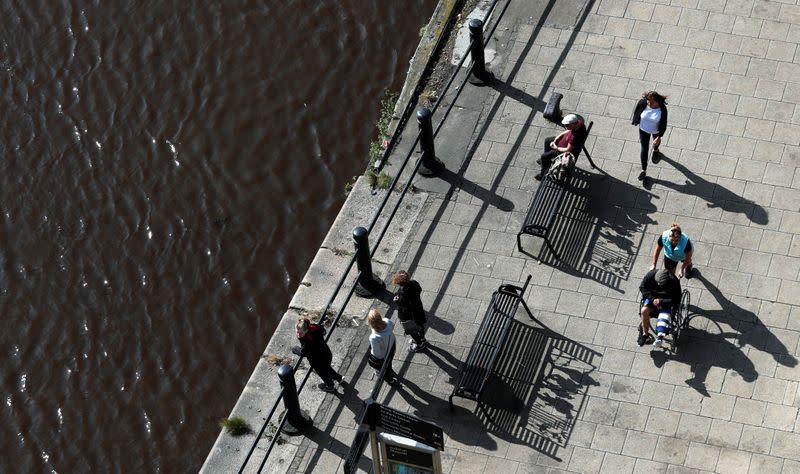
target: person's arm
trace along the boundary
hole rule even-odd
[[[668,115],[667,108],[664,104],[660,107],[661,115],[659,122],[659,127],[658,131],[656,135],[657,138],[661,138],[665,134],[668,122]]]
[[[641,118],[641,114],[644,109],[646,104],[646,100],[642,98],[637,103],[632,114],[631,123],[633,125],[639,125]]]
[[[685,252],[685,258],[683,262],[680,270],[679,277],[681,278],[683,277],[685,273],[685,269],[689,267],[691,265],[692,261],[692,256],[693,252],[690,250],[686,251]]]
[[[657,267],[659,255],[662,247],[661,237],[658,237],[656,245],[653,253],[652,260],[652,264],[650,268],[652,270],[656,268]]]
[[[655,283],[654,277],[654,273],[651,269],[651,271],[647,273],[640,283],[639,289],[641,293],[643,298],[653,300],[654,294],[652,290],[653,286]]]
[[[661,117],[659,123],[659,129],[653,141],[654,148],[660,146],[662,136],[665,134],[667,126],[667,107],[665,106],[660,107],[661,113]]]
[[[555,137],[551,143],[550,144],[550,148],[557,151],[561,153],[562,153],[569,150],[566,149],[558,148],[557,143],[561,137],[570,132],[568,131],[570,130],[565,130]]]

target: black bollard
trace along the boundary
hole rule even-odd
[[[433,134],[432,119],[432,112],[428,109],[424,107],[417,111],[417,117],[420,135],[420,147],[422,155],[421,160],[422,161],[419,172],[422,176],[430,177],[436,175],[444,169],[444,164],[436,157]]]
[[[283,392],[283,400],[284,402],[286,422],[283,429],[285,433],[294,435],[300,433],[310,420],[301,410],[294,375],[294,370],[289,364],[282,364],[278,370],[278,375]]]
[[[471,44],[470,49],[471,58],[473,63],[470,74],[469,82],[475,85],[485,85],[491,82],[494,78],[493,74],[486,69],[485,62],[483,28],[483,22],[479,19],[474,18],[470,20],[468,25],[470,33],[470,40]]]
[[[359,296],[369,298],[374,297],[377,292],[385,288],[385,284],[374,276],[372,270],[367,228],[357,227],[353,230],[353,237],[356,254],[356,262],[359,273],[359,276],[356,285],[355,293]]]

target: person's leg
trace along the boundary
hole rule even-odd
[[[319,364],[311,367],[322,380],[324,383],[319,385],[319,388],[326,390],[333,389],[334,387],[334,380],[331,376],[332,369],[329,364]]]
[[[331,380],[335,382],[340,382],[343,380],[343,376],[337,372],[333,369],[330,363],[327,365],[325,369],[327,373],[327,377]]]
[[[637,342],[641,347],[648,342],[649,335],[650,329],[650,316],[652,309],[649,305],[643,305],[640,311],[641,317],[641,333],[638,338]]]
[[[540,173],[533,177],[538,180],[541,180],[542,178],[547,172],[552,164],[553,159],[558,155],[557,151],[551,150],[546,152],[541,155],[541,168]]]
[[[657,321],[656,326],[656,332],[657,338],[654,343],[654,347],[661,347],[665,336],[668,334],[671,321],[671,308],[667,307],[663,307],[659,309]]]
[[[554,141],[555,137],[553,136],[549,136],[551,137],[546,137],[543,146],[543,152],[545,153],[551,151],[550,144]]]
[[[641,148],[640,151],[640,158],[641,166],[642,170],[640,174],[639,179],[644,179],[646,173],[648,161],[649,147],[650,139],[651,135],[643,130],[639,129],[639,136]]]
[[[419,331],[412,335],[414,342],[411,349],[412,352],[416,352],[421,351],[427,348],[429,342],[425,338],[425,327],[421,325]]]

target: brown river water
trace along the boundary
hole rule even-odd
[[[341,204],[345,181],[364,170],[383,89],[400,90],[421,29],[434,9],[437,0],[250,0],[202,1],[0,0],[0,349],[0,472],[192,472],[200,468],[218,433],[217,420],[228,415]]]

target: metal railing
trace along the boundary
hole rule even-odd
[[[478,31],[483,32],[483,28],[487,20],[495,10],[498,0],[494,0],[482,20],[470,20],[471,39],[469,48],[471,52],[481,49],[478,53],[463,56],[440,94],[442,98],[449,90],[455,79],[459,75],[467,57],[483,58],[483,49],[493,35],[511,0],[507,0],[505,5],[495,18],[493,26],[487,35],[474,35]],[[386,194],[367,228],[367,236],[373,231],[399,182],[418,144],[420,144],[423,130],[416,134],[414,141],[397,172]],[[425,160],[419,159],[408,177],[396,203],[390,212],[385,223],[373,245],[369,254],[370,258],[374,257],[392,221]],[[487,80],[484,63],[477,64],[473,60],[473,66],[459,86],[433,132],[435,138],[467,83],[477,75],[479,79]],[[283,388],[269,409],[265,420],[238,471],[242,473],[248,465],[259,442],[262,438],[284,396]],[[320,325],[328,320],[328,313],[334,301],[338,298],[350,272],[357,261],[358,254],[354,254],[338,281],[332,295],[321,313]],[[361,273],[350,287],[331,324],[331,328],[325,336],[326,343],[332,336],[349,302],[357,288]],[[280,420],[258,468],[258,473],[262,471],[289,417],[285,416]],[[371,394],[373,398],[377,398],[385,371],[385,365],[376,382]],[[298,395],[305,386],[312,371],[307,370],[297,389]],[[438,100],[429,112],[428,117],[437,111],[442,101]],[[299,358],[292,370],[296,373],[303,358]],[[416,101],[418,92],[416,90],[412,102]]]

